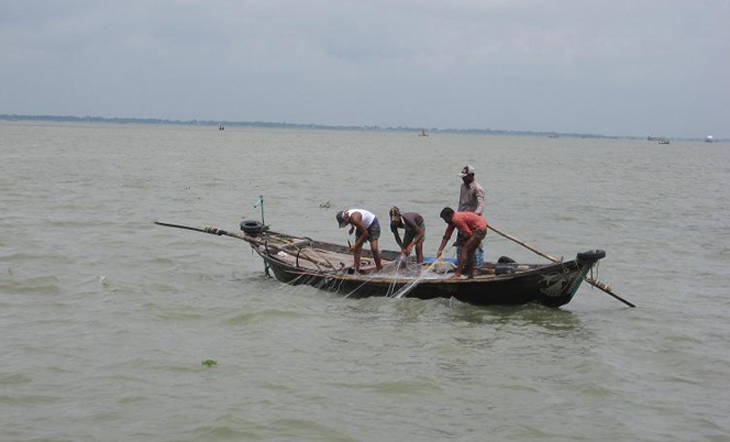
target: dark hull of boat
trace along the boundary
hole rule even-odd
[[[277,280],[292,284],[307,284],[324,290],[341,293],[351,297],[391,296],[403,288],[406,297],[428,300],[436,298],[453,298],[470,304],[482,306],[493,305],[518,305],[533,302],[552,307],[559,307],[571,301],[586,275],[598,259],[581,260],[577,259],[567,262],[537,266],[533,269],[521,272],[509,272],[517,268],[518,264],[498,265],[506,274],[470,279],[422,279],[416,284],[407,285],[413,280],[399,280],[391,276],[334,274],[305,271],[269,255],[259,253],[273,272]]]
[[[574,260],[560,262],[547,256],[554,264],[519,264],[505,257],[500,258],[497,263],[486,263],[477,269],[475,277],[470,279],[454,278],[445,261],[438,261],[426,267],[402,261],[400,252],[382,250],[382,271],[368,274],[354,274],[354,259],[350,247],[272,231],[259,222],[246,221],[241,224],[242,235],[211,227],[201,228],[156,222],[160,225],[238,238],[249,243],[254,251],[261,256],[278,280],[290,284],[307,284],[323,290],[339,292],[349,297],[370,297],[374,296],[409,297],[427,300],[437,298],[454,299],[476,305],[519,305],[533,302],[552,307],[559,307],[570,302],[594,265],[607,254],[602,250],[593,250],[577,254]],[[363,249],[359,268],[364,272],[373,271],[373,254]],[[589,278],[588,282],[633,307],[633,305],[612,294],[606,285]]]

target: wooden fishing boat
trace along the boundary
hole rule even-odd
[[[232,233],[210,227],[203,229],[161,223],[157,224],[194,230],[217,235],[232,236],[246,241],[272,271],[277,280],[290,284],[307,284],[323,290],[337,292],[356,298],[375,296],[408,297],[421,299],[450,298],[476,305],[515,305],[533,302],[552,307],[558,307],[569,303],[594,265],[605,256],[605,252],[596,250],[580,253],[573,260],[543,264],[525,264],[510,262],[484,263],[472,279],[453,278],[453,267],[441,261],[422,265],[410,263],[405,270],[401,268],[400,252],[381,251],[384,270],[374,273],[373,257],[369,250],[363,250],[361,265],[362,275],[353,272],[354,256],[345,246],[267,230],[258,222],[248,221],[241,224],[242,233]]]

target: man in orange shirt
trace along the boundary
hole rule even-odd
[[[458,262],[458,268],[454,275],[455,278],[460,278],[467,263],[471,263],[470,268],[469,277],[473,278],[475,274],[476,263],[475,258],[475,253],[477,249],[486,236],[487,230],[487,222],[483,217],[472,212],[455,212],[451,207],[446,207],[441,211],[440,216],[448,225],[445,232],[441,243],[437,252],[437,257],[441,256],[444,248],[450,239],[455,229],[457,229],[461,235],[463,240],[459,251]]]

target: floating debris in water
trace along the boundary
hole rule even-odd
[[[204,360],[206,361],[202,361],[201,365],[206,366],[204,367],[210,368],[214,366],[217,366],[217,361],[211,360]]]
[[[328,202],[322,203],[319,206],[319,208],[324,209],[330,209],[331,207],[331,201],[326,201]]]

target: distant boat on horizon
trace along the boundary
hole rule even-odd
[[[710,143],[714,142],[714,137],[711,135],[707,135],[704,140],[706,143]]]
[[[425,129],[423,129],[422,128],[421,133],[418,134],[419,137],[426,137],[430,136],[426,133]]]
[[[663,137],[658,140],[658,144],[670,144],[670,140],[667,138]]]

